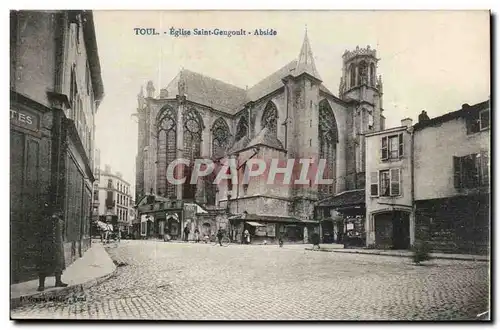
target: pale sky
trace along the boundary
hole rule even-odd
[[[182,67],[216,78],[243,88],[250,87],[297,57],[303,40],[306,25],[317,68],[325,86],[337,95],[342,66],[342,55],[345,50],[369,45],[376,50],[380,60],[377,73],[382,76],[384,90],[383,105],[387,128],[400,125],[401,118],[410,117],[416,122],[418,115],[424,108],[431,118],[459,109],[463,103],[473,104],[488,99],[490,92],[490,40],[489,11],[479,11],[266,11],[231,12],[227,11],[94,11],[96,30],[105,94],[96,118],[96,145],[101,151],[101,167],[109,163],[113,170],[122,172],[126,180],[135,186],[135,157],[137,153],[137,123],[131,116],[137,109],[137,96],[141,86],[152,79],[157,93],[169,83]],[[277,31],[277,36],[194,36],[176,38],[172,36],[135,36],[134,27],[146,27],[166,31],[171,27],[189,29],[199,28],[209,29],[248,30],[272,28]]]

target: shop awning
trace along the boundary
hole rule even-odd
[[[251,226],[256,227],[264,227],[265,225],[250,221],[245,222]]]
[[[320,201],[316,205],[319,207],[325,207],[338,208],[356,206],[365,205],[365,191],[366,190],[362,189],[355,190],[345,191],[333,196],[328,197]]]

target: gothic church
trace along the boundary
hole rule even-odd
[[[136,160],[136,201],[150,194],[164,199],[193,202],[207,209],[223,209],[234,215],[245,213],[248,219],[269,223],[305,224],[314,222],[314,209],[317,202],[342,193],[364,189],[365,182],[364,163],[364,133],[385,129],[382,102],[382,82],[376,71],[378,60],[375,49],[357,47],[352,51],[345,51],[342,57],[342,75],[338,96],[334,95],[323,83],[315,64],[312,50],[306,33],[298,57],[252,87],[244,89],[201,74],[183,69],[157,96],[152,81],[148,82],[145,96],[142,90],[138,97],[138,154]],[[206,180],[199,180],[196,185],[189,184],[190,167],[183,168],[184,174],[188,179],[184,185],[173,185],[166,180],[167,165],[175,159],[184,158],[190,159],[209,158],[215,161],[234,157],[240,170],[244,170],[245,161],[253,157],[282,160],[307,158],[315,160],[326,159],[327,167],[323,177],[334,181],[329,185],[269,185],[263,180],[252,180],[247,184],[237,181],[214,186]]]

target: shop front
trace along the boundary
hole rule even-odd
[[[288,243],[308,243],[308,236],[314,232],[319,232],[318,222],[303,220],[292,217],[283,217],[244,213],[242,214],[229,217],[230,222],[233,229],[235,242],[246,244],[245,233],[247,231],[249,235],[249,244],[278,244],[279,238]]]
[[[176,240],[181,239],[183,220],[183,202],[178,200],[172,200],[156,195],[147,195],[142,198],[137,205],[137,211],[141,220],[140,227],[140,236],[144,239],[148,238]]]
[[[337,243],[349,246],[365,246],[366,242],[366,238],[365,223],[366,219],[365,192],[364,188],[356,190],[346,191],[319,201],[316,205],[315,210],[316,218],[321,222],[321,238],[323,243]]]

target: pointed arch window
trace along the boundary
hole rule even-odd
[[[238,141],[242,139],[243,137],[247,136],[248,132],[248,125],[247,118],[244,116],[240,118],[237,128],[236,135],[236,141]]]
[[[184,176],[186,179],[183,189],[183,198],[190,199],[195,199],[196,185],[190,183],[192,171],[194,164],[194,160],[200,158],[201,154],[201,149],[203,125],[202,119],[198,112],[194,109],[190,109],[184,114],[183,125],[184,130],[183,135],[183,147],[184,149],[183,158],[190,160],[191,166],[184,166]]]
[[[262,128],[268,127],[267,128],[275,135],[277,135],[277,124],[278,114],[277,109],[274,103],[273,102],[269,102],[266,106],[263,113],[261,121]]]
[[[358,78],[359,84],[367,84],[368,82],[368,65],[365,61],[361,61],[359,65],[359,80]]]
[[[228,148],[231,136],[228,124],[226,122],[223,118],[218,118],[214,123],[212,127],[212,157],[217,158],[222,157]]]
[[[356,69],[354,64],[351,64],[349,67],[349,85],[350,87],[354,87],[356,84]]]
[[[370,84],[371,86],[375,86],[376,84],[376,68],[374,63],[371,63],[370,66]]]
[[[172,196],[176,194],[176,189],[174,185],[167,180],[167,168],[170,163],[176,159],[177,141],[177,118],[175,110],[172,108],[168,107],[161,110],[159,119],[157,122],[157,194],[168,197]]]
[[[336,179],[336,155],[338,139],[338,131],[335,117],[331,108],[327,100],[322,100],[319,105],[319,125],[318,129],[319,139],[319,149],[318,153],[320,159],[325,159],[326,165],[323,176],[324,179],[333,179],[333,184],[319,186],[318,191],[321,197],[335,193]]]

